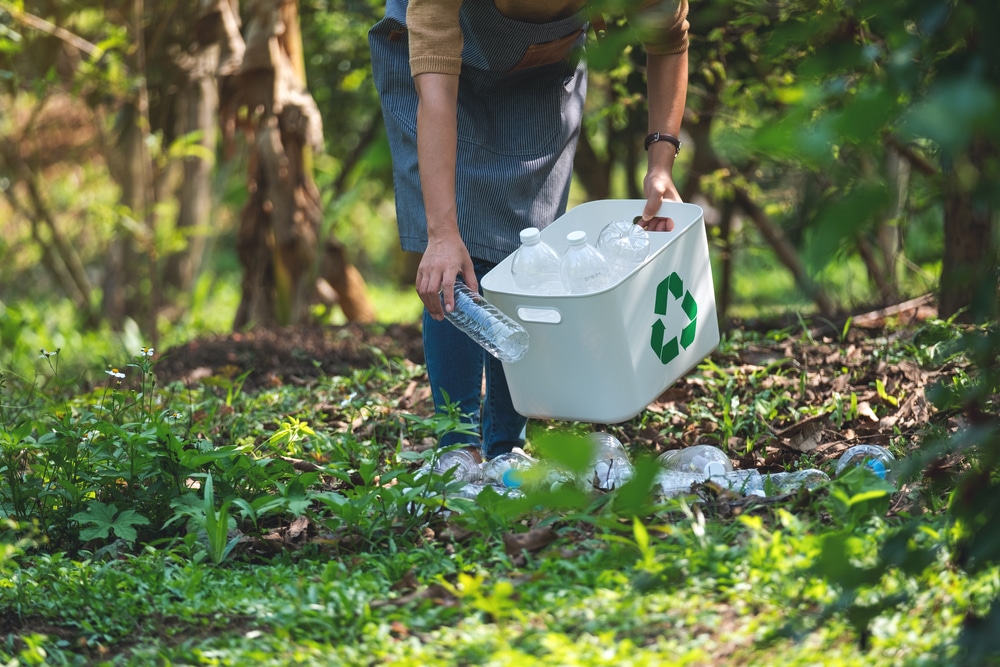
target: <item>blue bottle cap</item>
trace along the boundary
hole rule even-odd
[[[522,477],[519,470],[512,467],[504,471],[501,478],[504,485],[510,488],[519,488],[522,483]]]
[[[866,466],[879,477],[882,479],[886,479],[887,474],[887,470],[884,462],[878,459],[870,459],[866,462]]]

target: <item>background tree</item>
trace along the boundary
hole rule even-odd
[[[140,2],[37,7],[37,15],[9,2],[0,3],[1,18],[22,31],[5,33],[3,69],[15,75],[6,79],[12,100],[37,98],[36,110],[5,139],[7,147],[40,130],[35,122],[54,97],[75,108],[73,98],[60,95],[71,90],[86,103],[93,129],[77,137],[91,140],[91,157],[96,149],[120,187],[120,206],[115,214],[114,233],[100,256],[102,315],[118,327],[128,318],[138,321],[155,337],[156,319],[165,299],[190,288],[204,238],[211,235],[212,180],[218,122],[218,76],[240,84],[242,38],[237,6],[227,1],[177,2],[147,6]],[[6,149],[3,154],[15,186],[4,189],[10,204],[30,220],[52,220],[55,225],[33,224],[48,268],[85,313],[93,313],[93,287],[71,243],[61,243],[58,226],[65,223],[45,199],[44,175],[31,169],[30,161],[40,157]],[[277,243],[296,269],[271,271],[271,275],[292,275],[293,289],[268,293],[270,312],[305,319],[319,262],[307,256],[318,232],[318,195],[304,167],[286,185],[292,198],[282,196],[279,181],[269,193],[270,201],[295,201],[289,220],[297,221],[297,232]],[[328,230],[323,264],[333,293],[349,319],[365,321],[373,318],[363,279],[347,258],[346,249]],[[263,10],[258,2],[251,16],[282,12],[296,26],[295,3],[285,2]],[[278,90],[293,90],[301,96],[302,85],[289,84],[293,69],[278,79]],[[247,275],[264,276],[271,270],[262,263],[250,263]],[[295,160],[307,142],[304,136],[290,152]],[[249,323],[251,309],[241,309],[237,324]],[[39,196],[20,196],[17,183]],[[313,104],[313,133],[321,126]],[[256,293],[246,295],[245,303],[260,303]],[[291,105],[288,118],[308,107]],[[270,323],[282,318],[257,318],[257,323]],[[321,147],[321,133],[309,138]],[[250,276],[247,286],[262,282]],[[295,241],[304,232],[305,243]]]
[[[238,323],[305,317],[302,305],[260,306],[282,290],[310,304],[314,276],[328,302],[338,301],[353,320],[372,316],[343,296],[368,280],[407,274],[396,239],[389,160],[370,69],[366,32],[384,11],[378,0],[303,0],[299,2],[205,2],[33,4],[30,12],[7,0],[0,0],[0,82],[14,112],[0,122],[5,203],[37,252],[45,280],[73,300],[85,321],[96,322],[102,310],[118,323],[123,315],[153,327],[153,312],[181,312],[193,281],[219,259],[199,257],[201,241],[218,251],[237,246],[224,220],[246,204],[246,182],[254,185],[243,234],[248,284]],[[957,312],[973,300],[971,286],[991,284],[976,277],[996,246],[995,196],[987,185],[996,177],[996,53],[977,27],[998,11],[983,0],[959,5],[942,0],[856,5],[841,1],[707,0],[692,8],[691,85],[678,175],[685,200],[702,204],[713,231],[721,310],[742,299],[740,278],[758,267],[778,263],[819,313],[831,314],[911,296],[936,282],[939,261],[942,313]],[[590,44],[591,85],[585,126],[576,163],[573,200],[639,196],[644,162],[643,56],[616,3],[606,3],[607,37]],[[81,208],[53,199],[49,167],[104,163],[122,186],[116,206]],[[235,152],[220,153],[213,115],[216,78],[224,82],[225,118]],[[271,207],[277,202],[291,215],[279,232]],[[267,48],[245,65],[242,49],[253,42]],[[287,178],[287,199],[269,193],[276,179]],[[297,6],[304,21],[276,19]],[[282,117],[275,108],[296,109],[297,120]],[[79,243],[96,229],[106,241]],[[315,148],[318,127],[327,128],[320,152]],[[246,158],[249,182],[236,175]],[[283,176],[279,165],[284,158],[295,166]],[[63,143],[50,128],[61,123]],[[254,158],[237,149],[252,145]],[[304,30],[298,47],[295,24]]]

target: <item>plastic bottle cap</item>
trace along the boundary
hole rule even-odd
[[[511,488],[519,488],[522,483],[522,477],[520,471],[515,468],[509,468],[503,472],[501,478],[504,485]]]
[[[534,227],[529,227],[522,230],[519,235],[522,243],[530,245],[536,242],[540,239],[540,231]]]
[[[586,242],[587,238],[586,232],[581,230],[577,230],[568,233],[566,237],[567,241],[570,245],[578,245],[582,244]]]
[[[884,463],[876,458],[871,460],[867,461],[867,467],[875,473],[879,477],[882,479],[885,479],[887,475],[887,469]]]

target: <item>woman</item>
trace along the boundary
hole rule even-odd
[[[453,286],[458,277],[476,291],[480,278],[518,246],[520,231],[529,226],[543,227],[565,212],[586,92],[587,73],[583,50],[589,24],[583,0],[543,2],[531,0],[388,0],[385,17],[369,31],[373,68],[392,153],[398,226],[403,250],[422,253],[416,276],[416,289],[424,304],[423,335],[426,363],[436,410],[443,413],[449,403],[455,404],[471,429],[480,433],[483,458],[490,459],[523,444],[526,419],[513,409],[501,363],[444,319],[444,310],[453,308]],[[680,201],[672,176],[687,88],[687,0],[649,2],[629,16],[647,50],[648,165],[643,187],[647,200],[641,225],[652,231],[670,231],[673,221],[655,216],[663,199]],[[469,436],[450,432],[438,443],[443,446],[469,441]]]

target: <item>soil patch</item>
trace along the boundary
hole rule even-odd
[[[304,384],[323,376],[345,375],[356,369],[369,368],[383,357],[391,359],[405,359],[417,364],[424,364],[420,326],[415,324],[369,325],[348,324],[340,326],[311,326],[256,330],[196,339],[166,351],[156,365],[157,378],[163,383],[178,381],[188,384],[216,375],[235,377],[248,373],[242,388],[247,391],[288,383]]]

